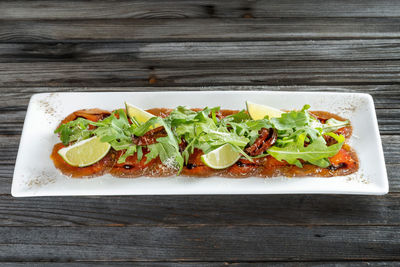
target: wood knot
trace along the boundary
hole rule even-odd
[[[153,75],[150,76],[148,82],[149,80],[149,84],[155,84],[157,81],[156,77]]]
[[[246,13],[241,17],[246,18],[254,18],[254,16],[250,13]]]

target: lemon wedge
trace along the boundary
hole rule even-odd
[[[208,153],[201,156],[201,159],[204,164],[209,167],[215,169],[223,169],[229,167],[235,163],[240,157],[240,153],[236,152],[229,143],[224,145]]]
[[[253,120],[258,120],[263,119],[267,114],[270,118],[277,117],[281,117],[282,113],[285,113],[280,110],[269,106],[258,104],[248,101],[246,101],[246,104],[247,110],[250,116]]]
[[[144,123],[148,121],[150,118],[155,117],[155,116],[148,112],[147,112],[144,110],[129,103],[125,102],[126,111],[128,116],[132,119],[133,117],[137,122],[142,123]]]
[[[129,103],[125,102],[126,111],[128,116],[131,120],[135,120],[141,124],[146,122],[153,117],[155,117],[155,116],[148,112],[144,110]],[[154,126],[150,127],[150,129],[156,128],[160,126],[159,124],[155,124]]]
[[[101,160],[107,154],[111,147],[109,143],[105,142],[101,142],[99,137],[95,136],[90,138],[76,143],[70,146],[60,149],[58,153],[69,165],[77,167],[85,167],[93,164]]]

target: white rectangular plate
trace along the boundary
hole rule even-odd
[[[388,192],[388,183],[380,136],[372,96],[365,94],[315,92],[225,91],[197,91],[187,92],[77,93],[63,93],[37,94],[31,97],[26,117],[17,158],[12,185],[12,195],[18,197],[68,195],[150,195],[173,194],[317,194],[384,194]],[[173,177],[163,178],[152,178],[146,177],[130,179],[124,178],[115,178],[108,174],[100,177],[89,179],[72,179],[61,174],[54,166],[49,157],[54,144],[59,142],[58,137],[53,132],[62,119],[75,110],[86,108],[98,108],[111,110],[123,107],[124,100],[144,109],[158,107],[174,108],[179,105],[185,105],[191,107],[219,106],[226,109],[244,109],[246,100],[287,110],[301,109],[304,104],[311,104],[311,110],[323,110],[335,113],[349,119],[353,126],[353,135],[349,143],[358,153],[361,169],[356,173],[348,176],[328,178],[259,178],[233,179],[216,177],[206,178]]]

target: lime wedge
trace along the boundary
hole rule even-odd
[[[94,137],[78,142],[73,145],[60,149],[58,153],[69,165],[77,167],[85,167],[93,164],[97,162],[103,158],[107,154],[111,147],[110,143],[101,142],[99,137],[95,136]]]
[[[240,157],[240,153],[236,152],[229,143],[224,145],[208,153],[201,156],[201,159],[204,164],[209,167],[215,169],[223,169],[228,167],[234,164]]]
[[[133,119],[142,124],[143,123],[147,122],[150,118],[155,117],[155,116],[144,110],[140,108],[126,102],[125,103],[127,115],[129,116],[129,118]]]
[[[281,117],[282,111],[278,109],[269,106],[258,104],[248,101],[246,101],[247,110],[250,116],[253,120],[258,120],[263,119],[267,114],[270,118],[277,117]]]

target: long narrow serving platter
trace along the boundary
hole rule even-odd
[[[193,91],[191,92],[130,92],[84,93],[50,93],[33,95],[30,101],[23,130],[15,168],[12,186],[12,195],[16,197],[76,195],[150,195],[173,194],[359,194],[380,195],[388,192],[388,182],[381,141],[372,97],[367,94],[313,92],[230,91]],[[123,107],[124,100],[144,109],[157,107],[174,108],[180,104],[193,108],[218,106],[228,109],[244,109],[246,100],[271,106],[285,110],[301,109],[304,104],[309,104],[313,110],[323,110],[338,114],[350,120],[353,127],[353,134],[349,143],[357,152],[360,164],[358,172],[347,176],[327,178],[304,177],[290,178],[285,177],[265,178],[252,177],[240,179],[216,177],[198,178],[177,176],[162,178],[143,177],[139,178],[116,178],[108,174],[100,177],[83,179],[75,179],[62,175],[54,166],[49,156],[55,143],[59,141],[53,131],[62,119],[73,111],[86,108],[99,108],[109,110]]]

